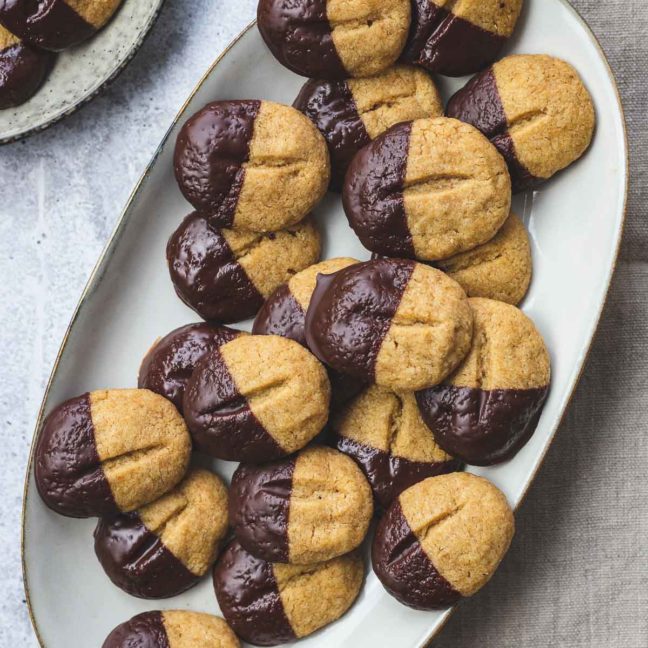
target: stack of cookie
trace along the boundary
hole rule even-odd
[[[122,0],[50,0],[46,3],[29,0],[0,0],[0,110],[23,104],[36,93],[48,75],[55,61],[56,53],[85,41],[106,25],[120,5]]]
[[[112,582],[132,595],[148,598],[170,597],[194,585],[211,567],[220,610],[236,635],[256,645],[272,645],[307,636],[345,614],[360,592],[365,577],[360,549],[375,513],[380,518],[370,542],[373,570],[388,592],[405,605],[424,610],[443,608],[477,592],[491,577],[507,550],[514,532],[513,514],[504,496],[491,482],[463,471],[465,465],[488,466],[512,459],[533,434],[549,391],[551,369],[547,347],[532,321],[518,308],[533,275],[529,239],[522,221],[510,211],[513,192],[536,186],[583,155],[593,134],[594,110],[586,89],[570,65],[547,56],[512,56],[493,64],[518,17],[522,0],[442,2],[435,0],[260,0],[258,26],[272,53],[287,67],[310,78],[291,107],[257,99],[210,102],[183,125],[177,139],[173,166],[180,190],[194,209],[170,237],[165,255],[176,295],[206,321],[180,327],[155,342],[141,363],[137,390],[93,392],[62,404],[48,417],[37,444],[36,481],[46,504],[63,515],[101,517],[95,533],[96,554]],[[206,645],[190,638],[190,626],[228,647],[239,642],[222,620],[171,612],[141,614],[115,629],[104,646],[115,648],[146,640],[148,645],[181,648]],[[336,258],[320,261],[320,236],[309,214],[329,189],[340,192],[349,223],[373,259]],[[188,468],[190,449],[219,460],[238,462],[229,490],[209,471]],[[443,107],[430,72],[454,75],[481,72]],[[224,325],[255,316],[251,334]],[[228,525],[234,535],[221,553]]]

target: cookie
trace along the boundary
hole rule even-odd
[[[402,603],[415,609],[430,610],[446,607],[474,594],[490,580],[507,551],[514,534],[514,517],[504,495],[487,480],[468,473],[454,473],[426,479],[407,489],[392,504],[378,524],[372,547],[372,561],[374,572],[388,592]]]
[[[0,110],[20,105],[28,100],[38,91],[48,74],[55,60],[55,54],[31,46],[23,41],[0,25]]]
[[[426,478],[463,469],[462,463],[443,451],[436,443],[432,434],[421,418],[414,394],[410,392],[397,393],[377,386],[371,386],[345,408],[334,420],[332,426],[335,436],[334,444],[337,449],[353,458],[361,467],[371,486],[378,503],[385,508],[405,489]]]
[[[224,620],[212,615],[181,610],[148,611],[137,615],[116,627],[104,642],[102,648],[240,648],[240,642]]]
[[[265,298],[298,271],[316,262],[320,254],[320,236],[310,219],[284,230],[265,234],[213,228],[205,216],[195,212],[187,216],[169,240],[166,252],[170,276],[178,297],[204,319],[225,322],[239,321],[253,316],[263,304]]]
[[[590,145],[595,126],[595,112],[591,97],[574,68],[562,60],[544,55],[514,55],[503,59],[474,78],[449,101],[446,111],[448,116],[457,118],[478,128],[498,149],[508,164],[514,192],[518,192],[536,187],[581,157]]]
[[[432,431],[438,444],[446,451],[470,464],[477,465],[490,465],[504,461],[514,456],[529,439],[535,429],[549,389],[550,377],[550,359],[542,337],[530,319],[515,306],[483,298],[471,298],[470,302],[474,315],[474,332],[471,350],[460,366],[443,384],[418,392],[416,396],[423,419]]]
[[[205,323],[196,323],[180,327],[155,342],[144,358],[140,367],[138,379],[138,387],[148,389],[169,399],[181,413],[185,387],[197,363],[207,352],[220,347],[243,332],[223,326],[213,325]]]
[[[77,44],[91,37],[108,22],[120,5],[122,0],[48,0],[37,2],[30,0],[0,0],[0,23],[25,42],[47,50],[59,51]]]
[[[184,414],[195,444],[199,450],[217,458],[235,461],[262,462],[286,456],[302,448],[320,432],[327,421],[330,396],[330,385],[324,368],[310,352],[296,342],[277,336],[241,336],[210,352],[198,363],[186,387],[184,399]]]
[[[422,70],[407,65],[396,65],[377,75],[367,78],[332,81],[310,79],[302,88],[293,105],[305,114],[317,127],[327,142],[331,159],[331,188],[341,192],[346,171],[355,154],[363,147],[396,123],[422,118],[443,116],[443,110],[437,89],[431,77]]]
[[[275,231],[294,225],[303,219],[325,194],[330,178],[330,163],[325,141],[313,124],[294,108],[268,101],[214,101],[191,117],[184,125],[177,138],[174,159],[175,176],[182,193],[195,209],[204,213],[213,226],[256,231]]]
[[[227,489],[218,477],[206,470],[192,469],[180,484],[157,500],[133,512],[100,519],[94,533],[95,552],[105,572],[115,585],[131,595],[146,599],[165,598],[177,595],[195,585],[207,572],[215,560],[219,546],[225,535],[228,525],[228,510]]]
[[[158,498],[176,485],[186,473],[191,446],[187,427],[175,407],[166,399],[147,390],[126,389],[94,391],[66,401],[57,407],[48,415],[39,434],[35,452],[35,479],[38,490],[45,504],[58,513],[72,517],[87,517],[109,515],[132,511]]]
[[[230,491],[230,519],[235,535],[244,548],[255,556],[268,561],[304,565],[320,562],[348,553],[360,545],[366,535],[373,511],[372,492],[361,470],[348,456],[328,447],[312,446],[287,459],[260,466],[241,464],[233,475]]]
[[[343,204],[349,223],[364,246],[373,252],[386,256],[438,260],[471,249],[493,238],[509,215],[511,203],[511,184],[505,162],[497,151],[479,131],[456,120],[436,117],[398,124],[366,146],[355,156],[346,175],[343,192]]]
[[[432,72],[449,76],[463,76],[480,71],[496,60],[506,42],[513,32],[523,4],[522,0],[413,0],[412,23],[407,43],[401,60],[423,66]]]
[[[260,0],[257,13],[257,22],[259,30],[270,51],[280,63],[295,73],[308,77],[336,80],[352,77],[368,77],[381,72],[396,62],[406,42],[411,16],[410,0]]]
[[[306,337],[309,347],[318,358],[339,372],[395,390],[410,391],[438,384],[458,365],[469,350],[472,333],[472,313],[465,294],[459,285],[440,271],[422,264],[407,260],[378,259],[346,268],[332,275],[319,275],[306,318]]]
[[[223,615],[237,634],[246,641],[255,645],[267,646],[290,642],[308,635],[338,619],[349,609],[359,594],[364,578],[363,561],[356,552],[323,562],[301,566],[267,562],[255,557],[234,540],[219,559],[214,569],[214,586],[218,602]]]
[[[471,250],[437,262],[434,264],[460,284],[469,297],[483,297],[501,301],[515,305],[521,302],[527,292],[532,277],[532,261],[529,237],[524,224],[515,214],[512,213],[493,239]]]

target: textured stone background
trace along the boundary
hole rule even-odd
[[[648,421],[645,414],[648,388],[648,238],[647,79],[645,64],[648,57],[648,4],[643,0],[576,0],[572,3],[581,11],[603,43],[619,81],[627,113],[632,149],[633,177],[624,247],[609,302],[581,384],[546,462],[519,515],[515,544],[495,578],[478,597],[464,603],[432,646],[436,648],[599,647],[647,648],[648,644],[648,495]],[[61,339],[84,284],[130,192],[180,105],[216,55],[254,17],[255,0],[169,0],[141,52],[112,86],[85,108],[47,132],[0,149],[0,392],[1,447],[0,492],[4,500],[0,517],[0,647],[36,646],[24,603],[19,554],[20,508],[25,465],[33,426],[44,387]]]

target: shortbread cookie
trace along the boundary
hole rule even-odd
[[[56,512],[73,517],[103,516],[132,511],[158,498],[171,489],[181,480],[187,469],[191,447],[190,437],[184,421],[172,403],[158,394],[142,389],[94,391],[69,400],[56,407],[47,417],[39,434],[35,452],[35,477],[38,490],[45,503]]]
[[[223,322],[239,321],[255,315],[266,297],[298,271],[315,263],[320,256],[320,235],[310,220],[280,231],[265,234],[213,228],[206,217],[196,212],[187,216],[171,237],[167,246],[167,260],[172,281],[177,294],[182,301],[205,319]]]
[[[121,0],[42,0],[38,2],[31,0],[0,0],[0,23],[27,43],[48,50],[59,51],[77,44],[92,36],[107,23],[121,4]]]
[[[195,585],[207,572],[213,563],[228,526],[228,508],[227,489],[218,477],[206,470],[192,469],[180,484],[157,500],[133,512],[103,518],[99,521],[94,533],[95,552],[105,572],[115,585],[131,595],[149,599],[175,596]]]
[[[276,336],[252,336],[241,336],[204,356],[195,369],[185,391],[184,414],[196,446],[200,450],[214,457],[235,461],[263,462],[288,455],[302,448],[320,432],[327,421],[330,398],[330,386],[325,369],[310,352],[294,341]]]
[[[459,121],[442,117],[398,124],[365,147],[355,156],[346,176],[343,193],[344,208],[350,224],[366,248],[381,255],[432,260],[442,259],[475,247],[493,238],[509,215],[511,202],[511,184],[505,162],[497,151],[478,130]]]
[[[205,214],[213,226],[262,232],[279,230],[294,225],[303,219],[325,194],[330,178],[329,157],[325,141],[313,124],[294,108],[268,101],[243,100],[211,102],[186,122],[177,138],[174,161],[175,173],[181,191],[195,209]]]
[[[207,352],[220,347],[244,332],[232,328],[204,323],[196,323],[180,327],[155,342],[144,358],[140,367],[138,379],[138,387],[151,390],[167,398],[182,412],[182,405],[185,387],[197,363]]]
[[[471,250],[437,262],[434,264],[460,284],[469,297],[484,297],[509,303],[515,305],[522,301],[527,292],[532,277],[532,261],[529,237],[525,227],[521,220],[513,212],[492,240]]]
[[[328,447],[311,446],[293,457],[261,466],[241,464],[233,475],[230,491],[230,520],[237,539],[253,555],[268,561],[304,565],[320,562],[348,553],[360,545],[366,535],[373,512],[373,505],[371,489],[362,471],[348,456]]]
[[[371,486],[377,501],[384,507],[388,506],[403,490],[426,478],[463,469],[463,464],[445,452],[437,445],[431,432],[421,418],[414,394],[410,392],[397,393],[377,386],[371,386],[346,407],[333,421],[332,427],[335,434],[334,442],[337,449],[353,458],[363,470]]]
[[[509,548],[514,532],[514,517],[504,495],[487,480],[468,473],[454,473],[427,479],[407,489],[393,503],[378,524],[372,548],[372,560],[374,571],[388,592],[402,603],[416,609],[429,610],[443,608],[474,594],[489,581]]]
[[[474,316],[474,332],[471,350],[460,366],[443,384],[418,392],[417,399],[423,418],[432,431],[438,444],[446,451],[470,464],[487,465],[502,462],[514,456],[529,439],[535,429],[549,389],[550,377],[550,359],[542,337],[530,319],[519,309],[511,305],[488,299],[474,298],[469,300]]]
[[[410,0],[260,0],[257,14],[258,28],[269,49],[279,62],[294,72],[303,76],[333,80],[374,75],[391,66],[399,57],[407,39],[411,13]]]
[[[332,275],[319,275],[306,317],[306,337],[309,347],[318,358],[339,372],[395,390],[411,391],[440,383],[458,365],[469,350],[472,333],[472,313],[464,292],[458,284],[438,270],[413,261],[390,259],[378,259],[346,268]]]
[[[355,552],[323,562],[309,565],[292,565],[267,562],[255,557],[234,540],[225,550],[214,569],[214,587],[221,611],[235,632],[246,641],[255,645],[267,646],[290,642],[309,635],[339,618],[349,609],[359,594],[364,578],[363,562],[359,554]]]
[[[575,69],[565,61],[545,55],[514,55],[503,59],[473,79],[449,101],[446,114],[469,123],[484,133],[497,148],[508,163],[514,192],[519,192],[537,186],[581,157],[591,143],[595,125],[595,113],[591,97]]]
[[[408,41],[402,56],[403,61],[420,65],[435,73],[451,76],[463,76],[480,71],[497,59],[504,45],[513,32],[524,0],[413,0],[412,24]]]
[[[102,648],[240,648],[240,642],[224,620],[212,615],[181,610],[144,612],[119,625],[112,631],[103,644]]]
[[[0,25],[0,110],[20,105],[30,99],[40,88],[55,61],[55,54],[31,46],[23,41]]]
[[[434,82],[426,72],[411,66],[397,65],[377,75],[367,78],[332,81],[311,79],[303,87],[293,105],[310,118],[325,138],[329,149],[332,173],[331,188],[341,191],[346,171],[355,154],[363,147],[396,123],[429,117],[443,116],[443,108]]]

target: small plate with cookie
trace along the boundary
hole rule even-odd
[[[124,68],[138,50],[160,12],[164,0],[49,0],[42,2],[27,0],[0,0],[0,144],[13,141],[44,129],[70,114],[93,97]]]
[[[515,513],[542,462],[582,372],[614,270],[625,215],[627,151],[623,114],[612,72],[588,27],[565,0],[412,0],[260,0],[257,20],[216,61],[175,119],[116,227],[73,317],[45,395],[33,443],[24,499],[23,556],[27,598],[38,639],[47,648],[127,647],[190,648],[282,645],[422,648],[438,632],[456,604],[487,586],[515,536]]]

